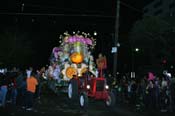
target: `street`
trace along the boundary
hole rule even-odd
[[[137,112],[132,108],[130,108],[126,106],[117,105],[113,108],[108,108],[106,107],[104,102],[102,101],[96,101],[92,99],[89,100],[89,106],[87,110],[83,109],[79,107],[78,100],[76,103],[69,100],[66,93],[61,93],[60,95],[56,95],[50,91],[48,90],[47,90],[43,92],[43,93],[40,100],[37,100],[36,98],[34,108],[32,111],[27,111],[23,109],[19,106],[15,106],[15,107],[9,104],[7,104],[6,108],[0,108],[0,114],[4,114],[0,116],[5,116],[9,115],[10,116],[22,115],[29,116],[27,115],[33,116],[37,115],[38,116],[40,115],[45,116],[52,115],[57,116],[55,115],[66,116],[139,116],[156,115],[163,116],[168,115],[173,115],[173,113],[169,113],[151,112]]]

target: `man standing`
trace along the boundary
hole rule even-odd
[[[32,66],[31,68],[30,66],[28,70],[27,68],[26,71],[27,77],[30,77],[33,70]]]
[[[27,94],[26,99],[27,97],[26,101],[27,105],[26,103],[27,107],[26,111],[27,110],[30,110],[28,111],[32,110],[33,104],[34,95],[36,91],[36,87],[38,84],[38,82],[33,72],[32,72],[30,77],[28,77],[26,81],[27,81]]]

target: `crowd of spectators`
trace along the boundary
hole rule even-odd
[[[169,73],[165,72],[161,75],[157,75],[152,73],[153,72],[149,72],[143,76],[139,76],[134,78],[130,78],[132,77],[126,75],[115,78],[112,77],[112,75],[106,76],[108,84],[109,84],[113,91],[116,98],[116,105],[125,105],[130,106],[136,110],[139,111],[147,110],[149,111],[151,110],[163,112],[174,112],[175,110],[175,78],[173,74],[171,76]],[[7,104],[10,104],[14,106],[18,106],[17,105],[26,110],[33,110],[34,98],[40,99],[41,95],[41,89],[43,85],[43,83],[45,79],[44,75],[47,71],[44,66],[41,69],[34,71],[32,67],[30,67],[22,71],[14,67],[14,68],[10,70],[4,69],[0,69],[0,107],[6,107]]]
[[[166,72],[159,76],[150,72],[148,72],[148,73],[141,77],[132,78],[128,76],[125,75],[120,77],[119,79],[113,79],[111,75],[108,77],[109,83],[113,89],[113,91],[115,94],[117,102],[116,104],[125,104],[129,105],[136,110],[143,111],[143,110],[147,111],[151,111],[170,112],[174,112],[175,110],[175,77],[169,73]],[[150,77],[150,73],[151,75],[153,77]]]
[[[30,67],[24,70],[19,70],[19,69],[15,67],[11,69],[5,69],[7,68],[0,69],[0,107],[5,108],[7,104],[9,104],[15,107],[15,106],[19,106],[24,109],[27,110],[33,110],[34,98],[40,99],[41,93],[41,87],[43,78],[42,76],[45,70],[45,67],[43,67],[39,70],[34,71],[32,67]]]

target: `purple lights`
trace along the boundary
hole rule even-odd
[[[82,44],[92,45],[92,40],[90,38],[86,38],[79,36],[72,36],[68,38],[68,42],[70,43],[79,42],[84,43]]]

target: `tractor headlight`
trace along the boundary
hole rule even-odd
[[[109,89],[109,86],[107,85],[106,84],[105,89]]]
[[[86,88],[89,89],[90,89],[90,85],[87,85]]]

